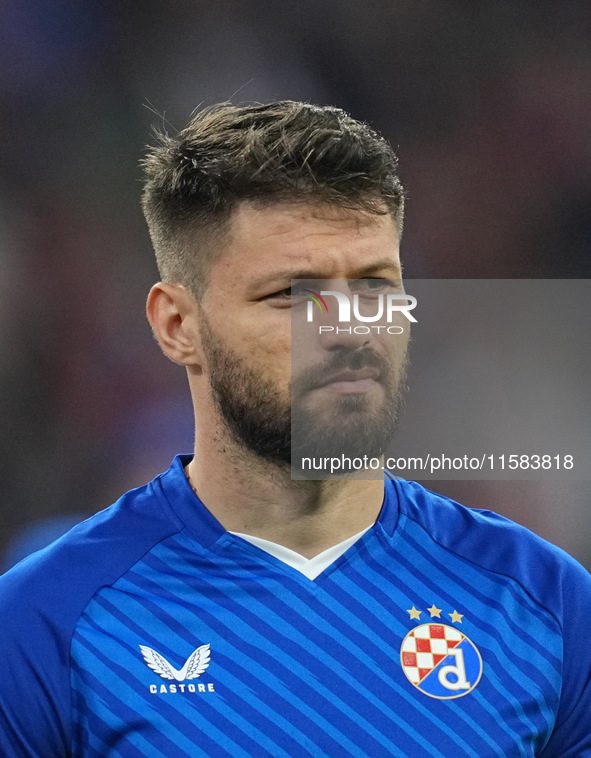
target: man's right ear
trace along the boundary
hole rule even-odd
[[[173,361],[183,366],[198,368],[203,363],[197,313],[198,307],[194,297],[190,291],[182,285],[163,282],[157,282],[151,289],[148,296],[146,306],[146,313],[154,334],[163,352]]]

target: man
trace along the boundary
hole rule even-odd
[[[163,137],[145,160],[144,208],[163,281],[152,287],[147,306],[149,320],[165,355],[186,368],[195,412],[195,456],[177,456],[167,472],[79,526],[45,550],[25,560],[0,580],[3,665],[0,680],[0,754],[11,757],[102,756],[528,756],[591,757],[591,647],[586,640],[591,621],[591,578],[575,561],[526,530],[490,513],[470,511],[411,482],[377,480],[350,471],[345,477],[298,478],[292,455],[292,418],[302,425],[300,454],[340,441],[381,457],[389,440],[403,386],[407,331],[336,329],[292,331],[292,319],[306,310],[312,282],[357,301],[399,291],[403,196],[394,155],[383,139],[339,110],[291,102],[241,108],[224,106],[199,113],[177,138]],[[290,370],[293,341],[308,341]]]

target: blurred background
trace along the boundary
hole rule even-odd
[[[144,299],[157,274],[139,203],[141,184],[138,163],[153,124],[179,130],[197,106],[229,99],[236,103],[292,98],[340,106],[383,133],[396,148],[409,198],[402,252],[407,276],[417,278],[591,278],[591,14],[588,2],[481,0],[341,0],[337,1],[217,0],[70,3],[63,0],[2,0],[0,7],[0,458],[1,501],[0,569],[166,468],[176,452],[191,452],[193,422],[184,372],[161,356],[144,316]],[[469,505],[501,512],[562,546],[591,568],[591,482],[432,482],[427,485]]]

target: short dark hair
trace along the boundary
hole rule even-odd
[[[145,177],[142,205],[155,251],[160,275],[164,280],[183,284],[199,297],[206,289],[207,267],[229,226],[230,217],[241,201],[248,201],[264,205],[287,201],[292,202],[320,201],[346,208],[381,214],[391,213],[401,233],[404,207],[404,194],[398,175],[398,161],[390,145],[366,124],[352,118],[341,109],[292,101],[282,101],[264,105],[240,106],[222,104],[201,110],[177,136],[156,132],[157,144],[150,148],[142,161]]]

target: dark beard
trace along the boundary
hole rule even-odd
[[[269,462],[300,469],[302,457],[378,457],[383,454],[392,438],[403,397],[406,361],[396,368],[369,348],[353,349],[342,347],[331,353],[328,361],[321,367],[316,367],[293,379],[291,393],[292,403],[287,402],[276,386],[254,371],[216,336],[202,312],[202,340],[210,371],[210,383],[213,400],[232,438],[241,446]],[[306,394],[324,378],[344,370],[358,370],[366,367],[377,368],[384,391],[384,399],[379,409],[372,408],[369,398],[365,394],[334,396],[335,408],[329,419],[334,423],[323,422],[318,412],[307,409],[303,400]],[[313,478],[325,478],[316,472]],[[342,467],[340,473],[348,473]]]

